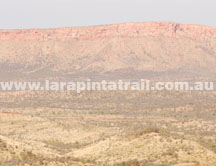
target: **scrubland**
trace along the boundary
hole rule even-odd
[[[212,92],[158,92],[114,91],[112,92],[83,92],[79,94],[68,92],[6,92],[0,94],[0,165],[5,166],[82,166],[180,166],[212,166],[216,165],[216,111],[215,107],[216,93]]]

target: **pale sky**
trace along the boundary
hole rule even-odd
[[[216,0],[0,0],[0,29],[18,29],[41,28],[71,27],[78,26],[100,25],[130,22],[164,21],[167,21],[190,24],[201,24],[216,27]]]

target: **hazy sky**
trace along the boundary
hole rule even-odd
[[[130,22],[162,21],[168,21],[191,24],[199,24],[212,26],[216,27],[216,0],[0,0],[0,29],[11,29],[34,28],[43,28],[66,27],[78,26],[97,25]]]

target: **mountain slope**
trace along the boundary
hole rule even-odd
[[[133,23],[114,25],[76,28],[49,29],[41,30],[37,29],[31,30],[22,30],[0,31],[0,69],[5,72],[1,74],[1,78],[9,78],[21,77],[25,78],[30,77],[36,78],[60,76],[69,77],[86,77],[106,75],[112,77],[121,78],[129,75],[138,77],[149,72],[152,73],[171,73],[184,75],[197,76],[207,75],[211,76],[215,74],[216,68],[216,29],[197,25],[184,25],[173,23],[157,23]],[[8,72],[13,75],[8,77]]]

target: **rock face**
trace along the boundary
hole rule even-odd
[[[103,26],[72,28],[47,29],[43,30],[39,29],[25,30],[18,30],[0,31],[0,40],[19,41],[47,41],[51,40],[58,41],[83,40],[92,40],[104,38],[123,37],[141,37],[150,36],[157,37],[164,36],[176,38],[184,37],[189,38],[196,40],[202,40],[209,39],[209,37],[216,37],[216,29],[214,28],[206,27],[198,25],[183,25],[175,23],[151,22],[145,23],[132,23],[112,25]]]
[[[0,74],[2,78],[9,73],[13,73],[12,79],[16,75],[27,77],[29,76],[42,77],[42,72],[44,77],[62,76],[71,75],[84,75],[87,77],[94,74],[98,75],[110,73],[112,76],[123,77],[131,73],[139,75],[144,72],[149,72],[160,73],[164,72],[169,73],[190,73],[195,76],[207,73],[211,75],[216,73],[216,29],[214,28],[196,25],[185,25],[174,23],[152,22],[146,23],[131,23],[114,25],[86,27],[72,28],[49,29],[41,30],[42,29],[22,30],[4,30],[0,31],[0,68],[4,73]]]

